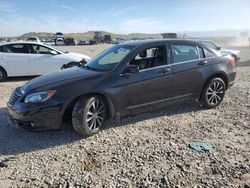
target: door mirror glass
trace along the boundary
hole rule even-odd
[[[135,74],[139,72],[139,67],[136,65],[128,65],[123,72],[123,74]]]
[[[53,50],[52,50],[51,49],[50,54],[55,55],[59,54],[55,51]]]
[[[216,50],[221,50],[221,47],[216,47]]]

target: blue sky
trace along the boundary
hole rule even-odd
[[[135,32],[152,33],[156,33],[172,31],[204,31],[226,29],[250,29],[250,0],[150,0],[128,0],[124,1],[116,0],[0,0],[0,36],[14,36],[33,31],[36,32],[52,32],[61,31],[65,33],[72,32],[82,32],[90,30],[104,30],[117,33],[131,33]]]

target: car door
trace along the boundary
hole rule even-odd
[[[31,53],[31,73],[34,75],[42,75],[47,73],[54,72],[60,70],[64,62],[57,58],[57,52],[54,54],[51,53],[53,50],[45,46],[37,44],[30,44],[29,46]]]
[[[201,89],[202,89],[204,82],[204,75],[207,75],[207,71],[210,71],[209,66],[209,60],[205,58],[203,49],[195,44],[181,43],[177,42],[170,45],[171,51],[171,61],[173,69],[173,89],[176,100],[182,100],[194,98],[198,97]]]
[[[161,104],[165,102],[170,99],[172,95],[171,91],[172,85],[172,81],[171,64],[168,64],[166,46],[161,44],[161,46],[147,47],[149,48],[140,50],[136,56],[128,63],[130,64],[139,66],[139,72],[135,74],[127,75],[122,73],[118,79],[115,86],[121,89],[120,93],[121,93],[119,101],[122,101],[119,108],[127,110],[133,110],[147,108],[153,105]],[[140,57],[137,59],[138,55]]]
[[[4,45],[1,47],[0,58],[1,63],[6,70],[8,74],[8,76],[21,76],[30,75],[30,65],[29,50],[27,45],[25,44],[20,43],[16,43],[14,44],[10,44]]]

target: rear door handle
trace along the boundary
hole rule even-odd
[[[6,59],[6,57],[1,57],[0,59]]]
[[[197,64],[201,65],[205,65],[209,62],[206,60],[200,62]]]
[[[161,73],[165,74],[166,73],[170,72],[172,70],[169,68],[163,68],[165,69],[161,69],[160,72]]]

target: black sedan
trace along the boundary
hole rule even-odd
[[[209,108],[213,108],[219,105],[222,101],[226,91],[234,82],[236,76],[234,59],[230,56],[226,57],[222,57],[214,51],[197,42],[185,40],[145,40],[131,42],[115,45],[103,52],[81,67],[68,69],[35,78],[13,92],[8,103],[8,109],[11,119],[17,124],[24,128],[33,130],[56,129],[60,128],[63,120],[67,117],[71,118],[74,129],[78,132],[84,135],[92,135],[98,132],[108,118],[117,117],[146,111],[165,106],[170,104],[193,100],[198,100],[202,106]]]

